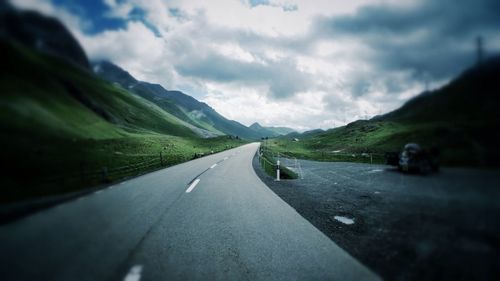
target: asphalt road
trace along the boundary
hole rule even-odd
[[[387,280],[500,280],[500,170],[443,168],[440,173],[425,176],[400,173],[388,166],[351,163],[331,163],[300,160],[304,176],[303,180],[282,181],[277,182],[263,173],[254,160],[256,171],[272,190],[298,211],[303,216],[340,246]],[[283,164],[293,166],[293,162],[281,159]],[[342,222],[342,217],[349,219]]]
[[[252,159],[259,145],[255,143],[178,165],[136,178],[80,198],[39,212],[11,223],[0,226],[0,280],[230,280],[380,280],[377,276],[335,244],[271,191],[257,176],[252,167]]]

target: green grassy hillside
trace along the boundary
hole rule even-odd
[[[275,151],[286,151],[298,157],[326,161],[369,161],[367,157],[359,156],[363,153],[374,154],[374,162],[384,162],[383,153],[390,151],[399,151],[407,142],[416,142],[426,147],[438,147],[441,152],[441,162],[446,165],[481,166],[500,166],[500,150],[497,145],[500,141],[500,114],[499,110],[500,100],[500,59],[494,58],[465,72],[451,83],[436,91],[421,94],[393,112],[368,120],[360,120],[338,128],[308,134],[288,136],[269,141],[270,147]],[[291,137],[300,139],[294,142]]]
[[[123,135],[124,132],[144,131],[182,136],[196,136],[191,130],[180,124],[177,118],[162,110],[154,104],[94,77],[91,73],[69,64],[63,60],[37,54],[15,43],[2,42],[0,46],[1,51],[5,58],[0,71],[1,75],[0,82],[3,88],[2,99],[2,119],[7,121],[4,125],[12,130],[37,130],[39,134],[53,134],[61,136],[102,138]]]
[[[0,40],[0,51],[2,58],[0,69],[0,83],[2,90],[0,97],[0,142],[4,163],[0,180],[0,202],[10,202],[23,199],[78,190],[104,182],[108,182],[154,169],[192,159],[195,153],[209,153],[240,145],[240,141],[225,137],[201,139],[179,119],[163,110],[155,104],[97,77],[92,73],[61,58],[41,54],[14,42]]]
[[[154,103],[166,111],[174,115],[184,121],[194,126],[212,133],[212,135],[236,135],[240,137],[251,139],[258,139],[260,134],[249,128],[235,121],[226,119],[205,103],[199,101],[190,96],[178,91],[170,91],[165,89],[161,85],[138,81],[127,72],[119,67],[109,62],[101,61],[93,64],[94,70],[99,76],[111,82],[117,83],[123,87]]]

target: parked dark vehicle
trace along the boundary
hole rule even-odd
[[[413,143],[409,143],[405,145],[403,150],[399,156],[398,169],[405,172],[416,172],[424,174],[431,172],[435,172],[439,170],[439,164],[438,159],[439,153],[437,149],[426,150],[421,148],[419,144]]]

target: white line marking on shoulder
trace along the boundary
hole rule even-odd
[[[190,193],[196,186],[200,181],[200,179],[196,179],[196,180],[192,182],[192,183],[186,191],[186,193]]]
[[[139,281],[141,278],[142,270],[143,266],[141,265],[136,265],[132,267],[127,274],[124,279],[124,281]]]

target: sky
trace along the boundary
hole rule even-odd
[[[492,56],[500,52],[500,0],[223,0],[11,0],[19,8],[35,10],[59,18],[79,40],[91,60],[109,60],[128,71],[139,80],[160,84],[170,90],[180,90],[206,103],[226,117],[248,125],[257,122],[266,126],[287,126],[301,131],[318,128],[327,129],[360,119],[365,119],[396,109],[409,99],[427,89],[435,89],[445,84],[476,62],[476,37],[481,36],[484,40],[485,56]]]

